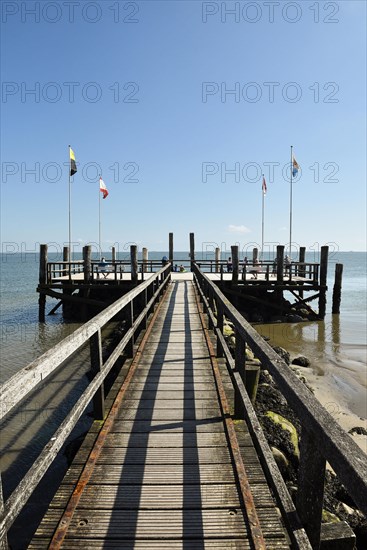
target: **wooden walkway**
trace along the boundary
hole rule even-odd
[[[253,548],[247,517],[229,442],[223,410],[219,400],[209,351],[199,313],[193,283],[189,281],[174,281],[169,287],[141,354],[131,363],[137,367],[130,383],[123,382],[120,407],[115,402],[91,452],[87,444],[98,435],[91,430],[65,477],[29,547],[34,550],[47,548],[84,549],[110,548],[119,549],[193,550],[212,549],[228,550]],[[289,548],[286,535],[244,422],[236,421],[237,438],[267,548]]]

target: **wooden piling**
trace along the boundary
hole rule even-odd
[[[174,251],[173,236],[173,232],[169,233],[169,260],[171,263],[171,267],[173,264],[173,257]]]
[[[84,281],[85,283],[89,283],[91,279],[91,246],[89,245],[83,247],[83,265]]]
[[[63,249],[63,261],[65,262],[69,262],[70,260],[70,251],[68,246],[64,246]],[[68,276],[70,280],[70,265],[65,269],[63,273],[64,276]]]
[[[195,262],[195,244],[194,233],[190,233],[190,253],[191,271],[193,267],[193,263]]]
[[[299,252],[299,263],[304,263],[305,261],[305,259],[306,247],[300,247]],[[305,275],[305,270],[304,266],[301,266],[296,274],[301,277],[304,277]],[[303,299],[304,295],[303,290],[300,290],[299,293],[300,298]]]
[[[133,284],[137,286],[138,280],[138,271],[137,250],[137,246],[135,245],[131,245],[130,248],[131,269],[131,279]]]
[[[143,272],[147,272],[148,270],[148,249],[145,247],[143,247],[142,252],[143,270]]]
[[[231,246],[232,264],[232,283],[237,285],[238,281],[239,263],[238,245],[233,245]]]
[[[220,270],[220,248],[218,247],[216,247],[215,252],[215,272],[219,272]]]
[[[340,314],[341,291],[342,285],[343,264],[336,263],[335,268],[335,278],[333,290],[332,303],[332,314]]]
[[[258,256],[259,256],[258,252],[258,248],[254,248],[253,251],[253,262],[254,264],[257,259],[258,261]]]
[[[319,308],[319,315],[322,320],[325,316],[326,312],[326,302],[327,280],[328,260],[329,246],[321,246],[320,267],[320,285]]]
[[[281,285],[282,284],[283,284],[284,254],[284,245],[278,245],[277,248],[277,257],[276,255],[277,261],[277,283]]]
[[[0,533],[0,550],[8,550],[7,534],[5,526],[3,522],[2,527]],[[1,472],[0,473],[0,517],[2,517],[5,511],[5,510],[2,485]]]
[[[116,250],[115,246],[112,246],[111,251],[111,257],[112,263],[115,263],[116,261]]]
[[[39,286],[46,284],[47,280],[47,270],[48,252],[48,248],[47,244],[40,244],[40,253],[39,276]],[[40,290],[38,304],[39,302],[39,322],[45,322],[46,295]]]

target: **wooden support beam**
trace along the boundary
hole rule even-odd
[[[70,262],[70,251],[68,246],[64,246],[63,249],[63,261],[66,262]],[[69,276],[69,280],[71,278],[70,271],[70,265],[64,270],[63,275],[64,276]]]
[[[131,279],[133,284],[136,285],[138,284],[138,271],[137,250],[137,246],[135,245],[131,245],[130,248],[131,269]]]
[[[283,280],[284,252],[284,245],[278,245],[277,248],[277,284],[283,284]]]
[[[326,461],[319,451],[319,447],[314,436],[303,427],[301,437],[300,462],[298,480],[297,503],[297,509],[302,523],[305,529],[313,549],[318,549],[320,544],[321,525],[323,502]]]
[[[195,261],[195,244],[194,233],[190,233],[190,253],[191,269],[192,271],[193,264]]]
[[[173,237],[173,232],[169,233],[169,260],[171,263],[172,266],[173,264],[174,246]]]
[[[83,264],[84,282],[88,284],[91,280],[91,247],[92,246],[88,245],[83,247]]]
[[[258,252],[258,248],[254,248],[253,251],[253,263],[255,263],[256,259],[257,261],[259,256]]]
[[[321,246],[320,269],[320,286],[321,288],[319,302],[319,315],[322,320],[325,317],[326,311],[326,300],[327,282],[328,260],[329,246]]]
[[[335,268],[335,278],[333,290],[332,303],[332,314],[339,314],[340,312],[341,292],[342,284],[343,264],[336,263]]]
[[[216,247],[215,252],[215,272],[219,272],[220,268],[219,269],[220,261],[220,248],[218,247]]]
[[[48,288],[43,289],[37,289],[40,294],[44,294],[53,298],[59,299],[59,300],[72,302],[82,304],[86,304],[102,308],[106,308],[106,303],[102,301],[95,300],[84,296],[74,295],[62,292],[57,292]]]
[[[40,244],[40,253],[39,276],[39,284],[42,285],[46,284],[47,280],[47,270],[48,252],[48,248],[47,244]],[[40,293],[38,302],[39,306],[39,322],[45,322],[46,295]]]
[[[1,528],[0,535],[0,550],[8,550],[7,534],[6,529],[4,524],[3,523]],[[0,473],[0,517],[2,517],[5,511],[5,510],[2,485],[1,472]]]
[[[299,262],[301,263],[305,263],[305,259],[306,247],[300,247],[299,252]],[[303,265],[302,267],[300,267],[298,272],[298,276],[304,277],[305,275],[305,269]],[[300,297],[303,298],[303,291],[300,291]]]
[[[115,263],[116,259],[116,250],[115,246],[112,246],[111,251],[111,257],[112,263]]]
[[[232,245],[231,247],[232,261],[232,284],[236,284],[238,283],[239,265],[239,261],[238,246],[236,245]]]
[[[143,272],[147,272],[148,270],[148,250],[145,246],[142,250],[142,254],[143,268]]]

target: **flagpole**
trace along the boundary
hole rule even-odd
[[[291,144],[291,161],[290,182],[290,223],[289,244],[289,256],[291,257],[292,236],[292,193],[293,173],[293,147]]]
[[[71,148],[69,144],[69,158],[68,163],[69,167],[68,172],[68,181],[69,179],[68,188],[68,195],[69,193],[68,202],[69,211],[68,215],[69,235],[69,254],[70,262],[72,259],[71,236],[71,162],[70,158],[71,158],[70,150]]]
[[[264,174],[262,174],[263,179],[262,182],[262,240],[261,255],[261,259],[263,259],[264,237],[264,205],[265,201],[264,200],[265,194],[263,186],[264,184]]]
[[[100,259],[102,258],[101,241],[101,195],[100,186],[98,190],[99,198],[99,243]],[[100,180],[99,182],[99,187],[100,185]],[[100,177],[101,179],[101,174]]]

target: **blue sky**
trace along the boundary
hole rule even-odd
[[[366,5],[365,1],[315,2],[245,2],[157,1],[44,2],[4,1],[2,5],[1,202],[3,250],[10,246],[31,250],[43,242],[68,243],[68,144],[73,148],[79,168],[72,183],[72,239],[78,251],[84,244],[98,242],[99,191],[98,178],[100,170],[110,195],[101,203],[102,249],[107,250],[114,242],[120,250],[133,241],[152,250],[166,250],[169,232],[173,231],[175,250],[188,250],[188,232],[195,232],[197,251],[213,243],[227,249],[233,244],[261,243],[261,173],[265,174],[268,192],[265,198],[265,243],[289,243],[289,184],[287,173],[291,144],[302,171],[293,185],[292,241],[310,249],[329,243],[341,250],[366,250]]]

